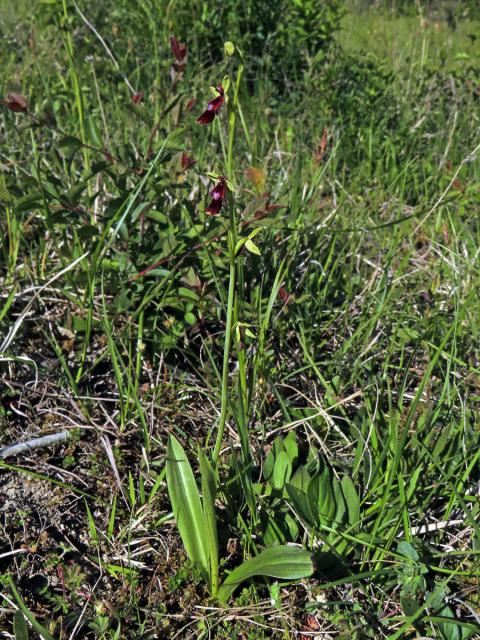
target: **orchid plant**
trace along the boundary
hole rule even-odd
[[[228,145],[225,172],[216,177],[216,182],[210,193],[211,200],[204,212],[210,216],[219,216],[225,208],[229,214],[228,237],[229,277],[223,359],[221,395],[221,409],[216,431],[216,436],[211,462],[202,448],[198,447],[201,493],[182,444],[173,435],[169,436],[166,468],[167,486],[177,526],[187,554],[206,582],[211,596],[225,602],[242,582],[256,575],[261,575],[290,580],[310,576],[314,570],[311,554],[301,547],[284,544],[268,547],[236,568],[220,584],[219,561],[219,551],[215,503],[218,487],[218,465],[224,437],[224,433],[230,396],[229,375],[232,342],[235,334],[239,345],[241,331],[250,331],[238,318],[237,296],[241,295],[235,286],[242,276],[239,252],[243,247],[255,254],[261,253],[252,238],[258,233],[259,227],[246,236],[239,238],[233,195],[233,147],[239,91],[243,68],[240,63],[235,83],[233,99],[228,101],[229,78],[225,77],[214,89],[215,97],[209,101],[205,110],[197,119],[197,123],[203,125],[212,124],[224,106],[228,107]],[[248,438],[244,419],[240,424],[240,436],[244,458],[248,457]],[[240,371],[245,371],[245,351],[239,347],[237,351]],[[231,43],[225,43],[225,53],[230,56],[239,50]],[[245,404],[245,384],[240,383],[240,406]]]

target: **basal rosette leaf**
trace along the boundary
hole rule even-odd
[[[311,553],[301,548],[285,545],[279,545],[266,548],[259,555],[248,560],[231,572],[221,586],[218,592],[218,599],[225,603],[239,585],[251,577],[259,575],[288,580],[296,580],[310,576],[314,573],[314,568]]]
[[[208,539],[208,529],[207,519],[204,513],[197,485],[188,459],[182,446],[174,436],[170,435],[168,440],[166,469],[167,487],[178,529],[187,554],[193,563],[197,566],[205,580],[209,583],[210,569],[209,556],[206,544]]]

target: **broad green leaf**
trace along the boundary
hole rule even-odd
[[[331,477],[329,469],[325,466],[321,474],[314,477],[310,483],[307,490],[307,498],[312,512],[315,516],[316,526],[322,525],[331,526],[335,512],[335,501],[332,486]]]
[[[273,474],[275,462],[274,450],[272,446],[266,457],[263,467],[263,475],[265,480],[269,481]]]
[[[397,552],[403,556],[415,562],[420,559],[419,555],[415,548],[409,542],[403,540],[403,541],[399,542],[397,546]]]
[[[302,492],[306,493],[309,482],[310,484],[311,477],[305,465],[301,465],[297,470],[290,480],[290,484]]]
[[[208,527],[203,510],[197,485],[189,462],[182,446],[174,436],[170,435],[168,440],[166,469],[167,481],[167,487],[174,514],[182,541],[189,557],[199,569],[205,581],[209,581],[209,563],[205,542],[208,536]]]
[[[298,515],[308,527],[315,528],[317,525],[317,520],[312,513],[307,497],[306,493],[295,486],[291,484],[287,484],[286,487],[287,492],[293,504],[294,508]]]
[[[286,451],[285,450],[284,444],[284,440],[281,436],[277,436],[274,441],[273,444],[273,449],[275,458],[282,452]]]
[[[0,201],[1,201],[8,204],[9,203],[13,201],[13,198],[6,186],[2,185],[0,185]]]
[[[293,464],[298,457],[298,447],[294,431],[291,431],[284,439],[284,446],[285,450],[288,454],[290,460]]]
[[[73,136],[66,136],[62,138],[57,142],[57,147],[64,148],[70,148],[75,150],[82,147],[82,142],[80,139]]]
[[[288,455],[284,450],[275,458],[275,462],[271,482],[274,488],[279,490],[283,488],[290,477],[292,469],[292,465]]]
[[[263,536],[263,540],[265,544],[270,545],[284,544],[286,541],[284,532],[275,518],[271,515],[265,515],[266,524],[264,525]]]
[[[279,545],[264,549],[259,555],[248,560],[231,572],[220,587],[217,598],[225,603],[240,584],[251,577],[259,575],[288,580],[295,580],[311,576],[314,570],[311,553],[303,549],[286,545]]]
[[[355,486],[352,480],[349,476],[345,475],[342,479],[341,483],[343,495],[347,506],[348,518],[349,525],[355,528],[353,529],[358,531],[360,519],[360,500]]]
[[[17,212],[21,212],[28,211],[39,208],[42,204],[43,200],[43,196],[42,192],[38,191],[34,191],[17,200],[14,205]]]
[[[97,123],[94,117],[90,115],[86,119],[86,132],[88,137],[92,144],[101,149],[103,145],[99,128]]]
[[[452,621],[451,623],[444,621],[446,622],[437,623],[440,631],[444,640],[461,640],[462,636],[461,628],[456,623],[453,611],[450,607],[446,605],[438,613],[439,617],[447,619],[451,617]]]
[[[194,325],[197,321],[197,318],[194,313],[190,312],[188,312],[184,314],[184,319],[186,323],[190,325]]]
[[[216,481],[215,474],[210,463],[202,450],[199,446],[198,453],[200,466],[202,490],[203,494],[203,509],[206,525],[206,533],[205,544],[209,565],[209,585],[212,591],[212,595],[215,596],[218,584],[218,549],[217,526],[215,510],[216,486]]]

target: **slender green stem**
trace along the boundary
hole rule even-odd
[[[228,401],[228,381],[231,340],[233,312],[234,304],[235,282],[236,263],[235,265],[235,245],[231,233],[229,233],[229,284],[227,304],[227,312],[223,359],[221,399],[221,410],[218,425],[215,446],[212,458],[214,466],[216,465],[220,452],[222,444],[226,420]]]
[[[236,259],[235,250],[237,238],[237,228],[234,203],[230,196],[229,232],[228,236],[229,246],[229,283],[227,303],[227,314],[223,357],[221,399],[221,408],[214,450],[212,458],[213,464],[217,464],[223,440],[228,406],[228,388],[230,353],[232,338],[232,330],[235,300],[236,268]],[[227,157],[227,177],[230,182],[233,176],[233,149],[236,119],[236,109],[238,101],[238,94],[243,67],[240,66],[236,80],[232,107],[229,112],[229,122]]]

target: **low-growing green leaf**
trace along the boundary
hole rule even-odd
[[[208,534],[207,522],[203,510],[197,485],[189,462],[183,447],[175,437],[170,435],[168,440],[166,470],[167,482],[167,487],[173,511],[181,538],[189,557],[198,568],[206,582],[209,578],[209,564],[205,544]]]
[[[314,568],[311,553],[301,548],[285,545],[279,545],[264,549],[259,555],[248,560],[231,572],[220,587],[217,598],[225,603],[240,584],[251,577],[259,575],[288,580],[296,580],[313,575]]]
[[[327,526],[331,526],[335,512],[335,500],[333,492],[331,476],[329,469],[326,465],[321,474],[312,478],[307,490],[307,497],[311,511],[315,516],[317,526],[323,525]]]
[[[275,489],[279,490],[283,488],[290,477],[292,469],[292,465],[288,455],[285,451],[281,451],[277,457],[276,455],[275,461],[271,483]]]
[[[311,477],[305,465],[301,465],[297,470],[290,480],[290,485],[294,486],[297,489],[305,493],[306,493],[309,482],[310,484]]]
[[[341,483],[334,478],[332,484],[335,502],[335,511],[333,519],[333,523],[337,525],[341,524],[343,522],[346,511],[346,507],[342,491]]]
[[[358,530],[360,519],[360,500],[355,486],[352,480],[349,476],[345,475],[342,479],[341,486],[343,494],[347,507],[349,525],[355,529],[353,530]]]
[[[215,510],[216,486],[215,472],[200,446],[198,452],[200,466],[202,490],[203,494],[203,510],[205,518],[206,530],[205,546],[206,548],[209,566],[209,584],[212,589],[212,595],[216,596],[218,577],[218,549],[217,526]]]
[[[263,475],[265,480],[269,481],[273,474],[275,462],[274,450],[272,446],[266,457],[263,467]]]
[[[310,508],[306,493],[295,486],[291,484],[287,484],[286,487],[287,492],[293,504],[294,508],[298,515],[308,527],[313,528],[317,526],[317,521]]]
[[[292,464],[295,462],[298,457],[298,447],[296,439],[295,431],[290,431],[288,435],[284,439],[283,444],[286,451]]]

